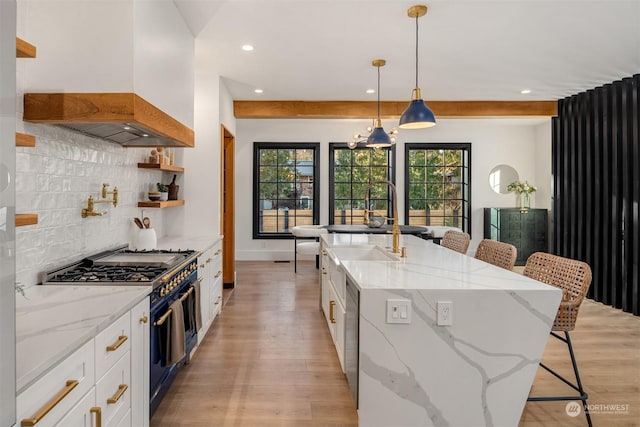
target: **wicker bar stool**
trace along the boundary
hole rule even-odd
[[[510,244],[488,239],[483,239],[478,246],[475,254],[475,258],[508,270],[513,270],[517,256],[517,251],[516,247]]]
[[[443,246],[463,254],[466,254],[469,246],[470,240],[469,234],[459,231],[447,230],[444,235],[441,242],[441,246]]]
[[[585,391],[581,381],[569,332],[574,329],[580,306],[591,284],[592,276],[590,266],[583,262],[545,253],[538,252],[531,255],[528,259],[524,269],[524,275],[539,281],[562,289],[563,295],[552,329],[551,334],[567,345],[571,360],[576,380],[575,384],[562,376],[541,362],[540,366],[573,389],[580,395],[566,396],[555,396],[529,397],[527,401],[562,401],[581,400],[588,424],[592,426],[591,420],[587,404],[588,395]],[[555,332],[564,332],[564,337]]]

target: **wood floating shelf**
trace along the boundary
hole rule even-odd
[[[15,134],[15,145],[18,147],[35,147],[36,143],[36,141],[35,136],[17,132]]]
[[[17,227],[30,225],[34,225],[38,223],[38,215],[36,214],[16,214],[15,217],[15,226]]]
[[[184,172],[184,168],[179,166],[162,164],[156,163],[138,163],[138,168],[149,169],[155,169],[163,171],[178,172]]]
[[[151,208],[165,208],[179,206],[186,204],[184,200],[170,200],[168,201],[142,201],[138,202],[138,207]]]
[[[33,45],[17,37],[16,38],[16,58],[36,58],[36,47]]]

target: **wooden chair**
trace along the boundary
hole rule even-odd
[[[319,236],[327,231],[325,227],[320,225],[304,225],[293,227],[291,230],[294,237],[294,272],[297,272],[297,259],[298,255],[316,255],[316,267],[318,267],[318,260],[320,244],[319,241]],[[300,239],[307,241],[299,242]]]
[[[483,239],[478,246],[475,254],[475,258],[508,270],[513,270],[517,256],[517,251],[516,247],[510,244],[488,239]]]
[[[459,231],[447,230],[444,235],[441,242],[441,246],[443,246],[463,254],[466,254],[469,246],[470,240],[469,234]]]
[[[587,263],[540,252],[536,252],[529,257],[525,266],[523,274],[536,280],[562,289],[563,295],[552,329],[551,334],[567,345],[576,380],[575,384],[563,377],[541,362],[540,366],[579,393],[579,395],[567,396],[555,396],[529,397],[527,401],[562,401],[581,400],[588,424],[592,426],[587,404],[588,395],[583,388],[578,369],[569,332],[574,329],[580,306],[587,292],[592,280],[591,270]],[[555,332],[564,331],[564,337]]]

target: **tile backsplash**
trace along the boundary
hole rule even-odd
[[[137,168],[137,163],[146,161],[150,148],[125,148],[119,145],[75,133],[57,126],[24,123],[24,132],[36,136],[36,147],[16,147],[16,213],[38,213],[38,224],[16,228],[16,281],[23,286],[31,286],[40,282],[39,274],[75,261],[89,255],[123,244],[131,244],[137,230],[132,219],[144,215],[150,218],[159,237],[163,235],[163,217],[158,209],[142,209],[137,207],[137,201],[146,199],[146,194],[159,181],[168,183],[168,176],[158,171]],[[110,184],[109,190],[118,187],[118,204],[116,208],[110,203],[97,203],[94,210],[106,212],[103,216],[81,218],[81,210],[86,207],[89,195],[99,200],[103,182]]]

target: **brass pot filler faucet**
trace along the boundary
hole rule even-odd
[[[100,216],[104,215],[107,211],[95,211],[93,206],[97,203],[112,203],[115,208],[118,202],[118,191],[117,187],[114,187],[113,191],[108,191],[109,184],[103,182],[101,193],[102,198],[98,200],[94,200],[92,195],[89,196],[87,200],[87,207],[82,209],[81,213],[82,219],[91,216]],[[110,193],[113,197],[110,199],[107,198]]]

